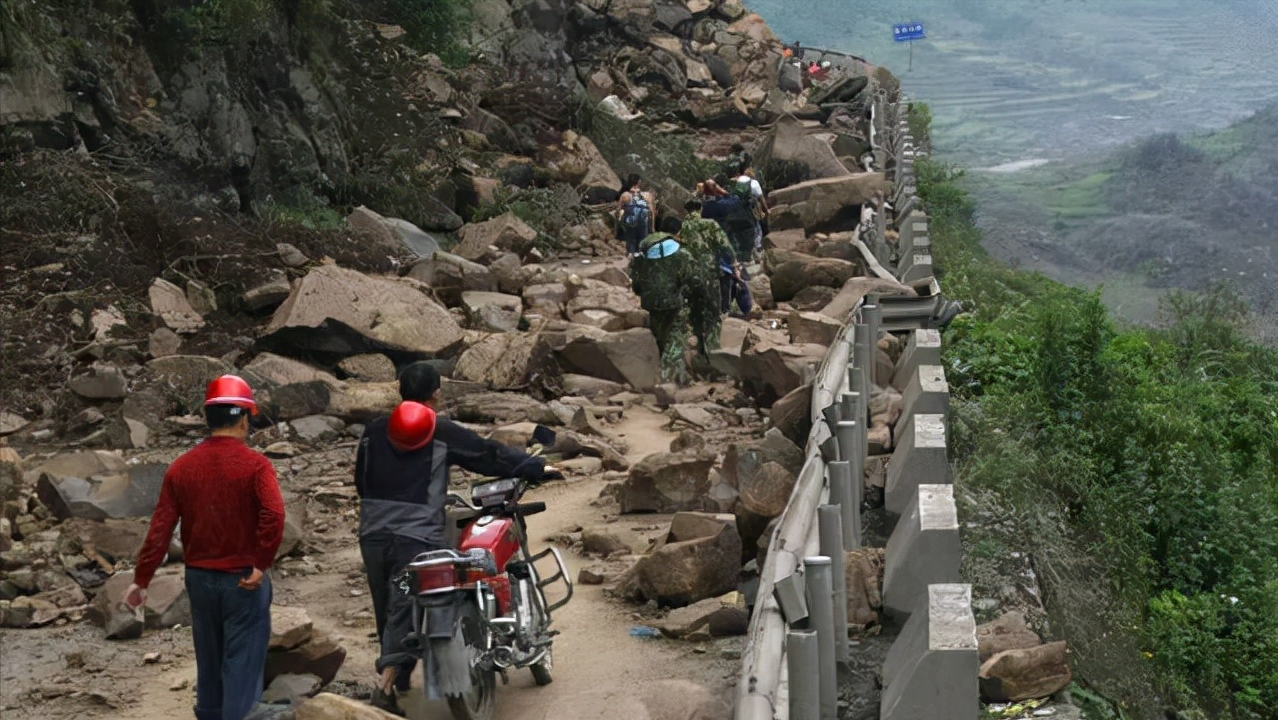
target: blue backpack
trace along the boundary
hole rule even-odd
[[[651,210],[646,200],[640,192],[635,192],[623,210],[621,221],[622,226],[629,230],[642,229],[645,234],[650,226]]]

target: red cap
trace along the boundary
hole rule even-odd
[[[404,401],[399,404],[391,414],[388,424],[388,437],[392,445],[400,451],[411,451],[419,449],[431,442],[436,428],[436,412],[428,406],[414,401]]]
[[[235,375],[223,375],[210,382],[206,389],[204,406],[219,405],[232,405],[250,410],[255,416],[258,412],[251,388],[246,381]]]

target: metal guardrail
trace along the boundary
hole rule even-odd
[[[926,327],[939,302],[939,287],[932,278],[920,298],[906,298],[873,311],[873,318],[866,318],[867,303],[863,299],[849,314],[840,333],[828,351],[814,379],[810,411],[812,426],[805,448],[806,459],[787,504],[772,534],[760,575],[760,584],[754,612],[751,618],[736,695],[735,720],[773,720],[790,718],[786,664],[787,644],[813,655],[815,640],[806,633],[787,633],[788,625],[775,591],[779,584],[786,585],[803,568],[803,560],[819,554],[818,508],[831,501],[831,477],[821,447],[830,445],[833,432],[826,412],[851,390],[864,389],[868,397],[868,375],[853,386],[849,366],[872,367],[880,320],[884,331]],[[888,157],[895,158],[895,196],[907,192],[914,206],[912,166],[914,152],[903,107],[876,96],[871,116],[876,164],[885,165]],[[894,251],[887,243],[884,218],[886,201],[879,201],[877,222],[861,224],[853,240],[865,260],[870,275],[896,279],[883,265]],[[802,712],[817,718],[816,699],[810,699]],[[870,333],[856,333],[856,325],[870,321]],[[811,694],[814,681],[806,677],[802,686]],[[845,449],[840,452],[847,459],[843,436],[834,440]],[[828,710],[820,711],[820,717],[830,717]]]

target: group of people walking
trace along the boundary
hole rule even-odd
[[[173,531],[180,525],[197,669],[195,716],[198,720],[254,720],[274,716],[274,708],[260,705],[271,625],[272,586],[269,571],[282,540],[285,517],[284,504],[272,462],[248,446],[251,416],[259,413],[250,386],[239,376],[227,375],[213,380],[206,389],[204,412],[211,435],[172,463],[163,479],[159,499],[123,602],[140,613],[146,602],[146,590],[167,554]],[[537,484],[551,471],[542,459],[485,438],[435,413],[441,398],[441,377],[431,364],[418,361],[399,373],[400,404],[389,415],[369,422],[357,449],[354,483],[360,499],[359,544],[373,605],[379,653],[375,668],[381,677],[372,704],[400,715],[397,695],[408,690],[416,656],[406,651],[402,640],[412,634],[412,599],[396,586],[396,579],[419,553],[447,547],[446,512],[450,466],[489,476],[521,478]],[[426,667],[425,682],[430,697],[434,686],[433,667]]]
[[[750,316],[756,312],[750,293],[748,267],[762,249],[768,210],[763,190],[753,170],[749,153],[737,145],[722,179],[709,179],[697,184],[692,197],[684,205],[685,216],[681,221],[672,218],[666,230],[658,230],[656,220],[656,199],[637,176],[631,176],[615,210],[619,237],[625,242],[633,288],[649,316],[649,324],[663,357],[679,352],[684,331],[690,329],[702,354],[707,354],[716,338],[723,317],[732,313],[734,304],[740,316]]]

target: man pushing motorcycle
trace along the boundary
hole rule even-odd
[[[454,465],[485,476],[519,478],[533,485],[543,481],[547,469],[542,459],[484,438],[446,418],[437,417],[433,407],[440,401],[441,381],[438,371],[428,363],[420,362],[407,366],[399,375],[399,390],[403,401],[390,416],[369,422],[358,447],[354,481],[360,500],[360,547],[372,599],[381,651],[375,667],[382,678],[372,698],[373,705],[401,715],[395,690],[406,691],[416,658],[403,647],[403,639],[413,634],[413,599],[395,586],[396,579],[419,553],[446,548],[446,507],[449,485],[449,468]],[[426,683],[431,687],[433,669],[428,662]]]

